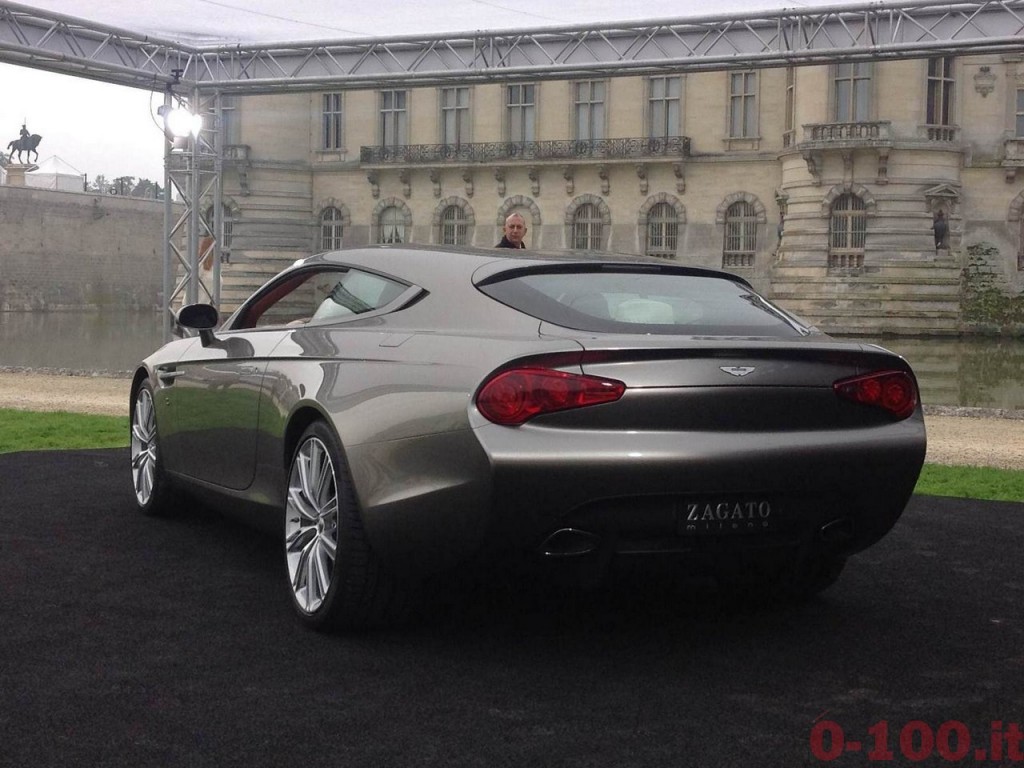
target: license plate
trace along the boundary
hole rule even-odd
[[[724,535],[762,533],[773,530],[777,517],[775,505],[769,500],[763,499],[744,498],[742,499],[683,499],[678,502],[676,509],[677,532],[681,535]]]

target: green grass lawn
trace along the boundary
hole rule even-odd
[[[0,453],[22,451],[125,447],[129,441],[128,417],[103,416],[56,412],[31,412],[0,408]],[[924,468],[915,490],[916,494],[1002,501],[1024,501],[1024,472],[988,468],[956,467],[928,464]]]
[[[34,412],[0,408],[0,453],[19,451],[120,447],[129,445],[129,423],[127,417],[121,417],[60,412]]]

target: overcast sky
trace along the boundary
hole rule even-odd
[[[91,22],[184,42],[321,40],[357,37],[385,37],[420,33],[530,28],[616,21],[678,18],[735,13],[764,9],[857,4],[810,0],[647,0],[632,3],[615,0],[446,0],[428,6],[417,0],[239,0],[224,2],[217,0],[22,0],[23,5],[90,20]],[[162,102],[162,95],[0,63],[0,150],[17,137],[24,121],[30,132],[42,135],[39,161],[55,155],[92,179],[101,174],[110,179],[123,175],[162,181],[163,135],[153,121],[152,108]]]

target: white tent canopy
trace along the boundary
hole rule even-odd
[[[286,3],[281,0],[248,0],[244,3],[215,0],[174,0],[167,2],[148,0],[35,0],[22,5],[190,45],[333,40],[366,37],[391,38],[402,35],[459,32],[478,30],[503,31],[540,27],[686,17],[696,15],[737,13],[773,9],[835,5],[835,0],[717,0],[713,5],[699,0],[648,0],[635,4],[612,0],[447,0],[424,7],[410,0],[378,0],[372,3],[338,2],[334,0],[304,0],[299,3]],[[846,6],[859,0],[842,0]]]
[[[52,155],[39,163],[36,170],[28,172],[25,177],[26,186],[51,190],[80,192],[84,190],[85,175],[72,165],[56,155]]]

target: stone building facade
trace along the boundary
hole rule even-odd
[[[997,54],[680,74],[462,84],[224,97],[222,126],[225,156],[222,302],[229,309],[280,267],[314,251],[383,242],[495,245],[505,216],[518,211],[527,219],[529,249],[589,249],[649,254],[689,265],[726,268],[749,279],[760,291],[829,331],[855,333],[954,333],[961,329],[962,274],[970,245],[986,243],[987,269],[1009,296],[1024,290],[1021,223],[1024,212],[1024,148],[1024,58]]]

